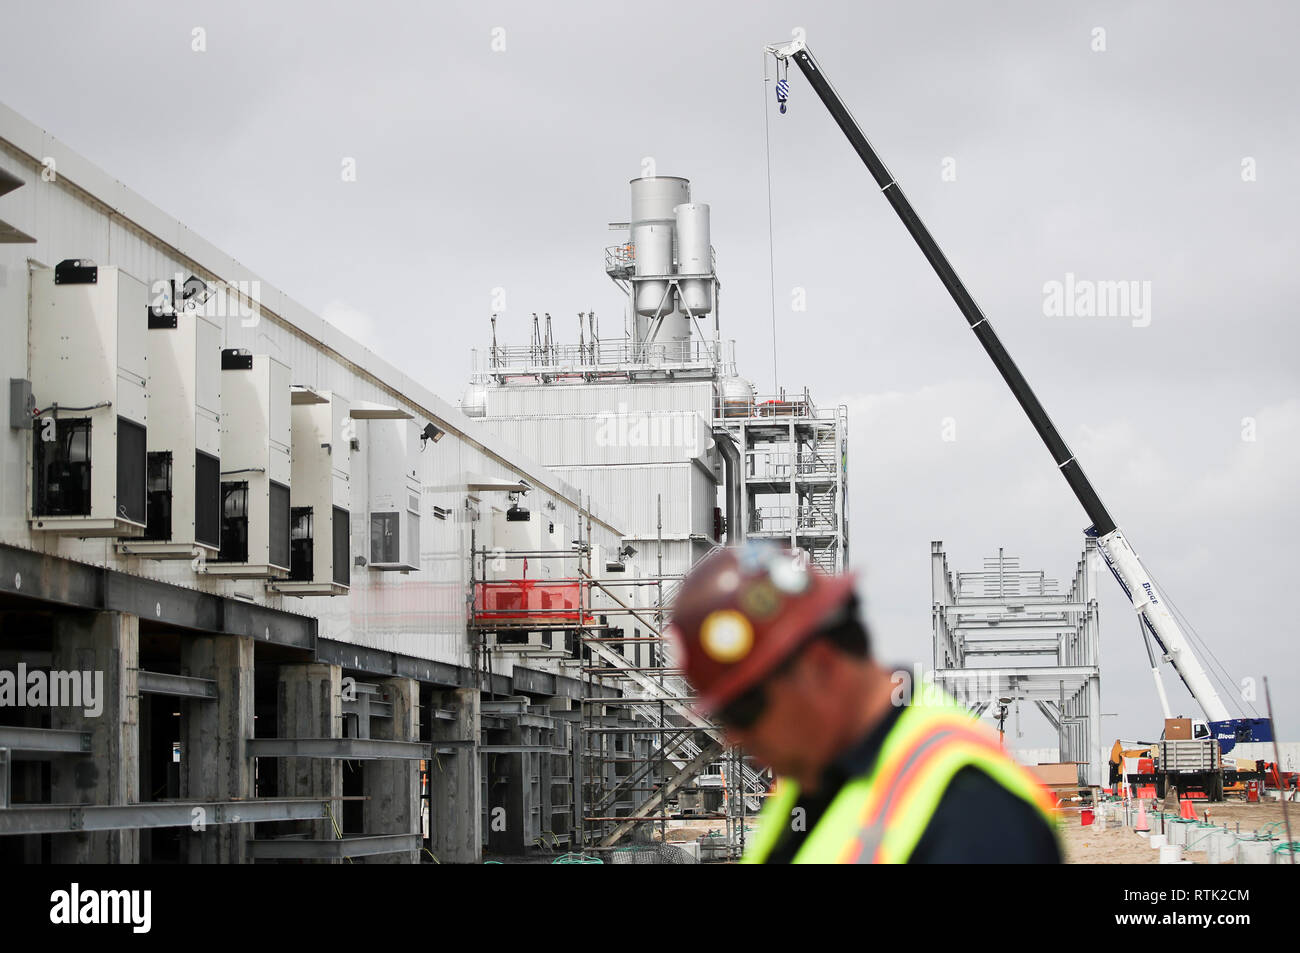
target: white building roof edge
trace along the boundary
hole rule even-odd
[[[204,274],[226,282],[257,282],[261,293],[259,310],[270,320],[308,338],[397,399],[406,402],[437,425],[529,478],[533,485],[561,497],[578,507],[584,505],[577,489],[486,431],[481,425],[352,338],[343,333],[184,225],[8,106],[0,102],[0,139],[29,159],[38,170],[49,157],[53,159],[58,182],[70,185]],[[592,518],[617,534],[623,531],[601,518],[593,507]]]

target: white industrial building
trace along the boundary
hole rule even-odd
[[[0,106],[0,364],[10,403],[0,447],[0,669],[103,673],[103,712],[65,705],[0,706],[0,855],[24,861],[477,861],[486,852],[613,848],[664,822],[670,798],[727,804],[722,857],[738,852],[760,778],[697,714],[659,634],[681,574],[718,543],[751,535],[778,537],[830,569],[847,563],[844,412],[815,413],[809,400],[762,399],[736,373],[733,342],[722,341],[708,207],[693,203],[685,179],[637,180],[627,243],[607,250],[605,272],[629,294],[623,334],[603,337],[589,314],[577,345],[558,345],[539,319],[531,346],[492,347],[461,408],[452,407],[23,118]],[[781,525],[766,507],[804,516]]]
[[[605,506],[347,337],[25,119],[0,106],[0,361],[10,404],[0,455],[0,668],[104,672],[108,697],[98,718],[72,707],[0,707],[0,852],[29,861],[340,859],[417,860],[423,847],[442,860],[476,860],[492,809],[524,811],[522,796],[507,783],[510,757],[571,749],[582,679],[555,657],[484,656],[471,631],[470,541],[489,549],[513,498],[546,515],[552,538],[618,553],[624,532]],[[568,839],[573,802],[557,785],[539,801],[559,816],[540,825]],[[544,759],[557,772],[572,771],[558,755]],[[197,808],[208,828],[190,831]]]
[[[604,249],[604,272],[626,296],[622,315],[602,323],[594,311],[577,315],[577,341],[560,342],[551,313],[533,314],[531,340],[517,344],[498,342],[494,315],[490,346],[476,355],[462,410],[591,497],[607,500],[624,534],[614,560],[604,560],[608,579],[593,595],[596,618],[585,636],[588,654],[624,687],[626,704],[607,704],[605,714],[630,711],[668,738],[694,720],[680,700],[690,690],[673,668],[670,646],[661,643],[661,624],[683,575],[698,559],[720,544],[758,537],[787,545],[827,572],[848,567],[847,470],[847,415],[844,407],[817,408],[805,388],[799,397],[763,396],[737,372],[735,341],[722,338],[721,289],[711,237],[710,206],[692,200],[691,182],[681,177],[658,176],[630,180],[630,219],[610,226],[627,232],[624,242]],[[630,771],[590,775],[582,796],[593,805],[609,805],[617,816],[637,812],[648,818],[659,802],[625,795],[626,778],[645,773],[647,791],[704,770],[707,777],[729,777],[745,794],[729,800],[743,812],[758,807],[759,775],[739,758],[727,769],[719,732],[710,730],[642,750],[640,757],[667,761],[651,766],[629,751]],[[592,764],[608,753],[600,731],[639,731],[609,717],[586,728]],[[603,819],[588,824],[587,840],[606,845],[628,832],[632,823]],[[636,600],[646,611],[632,615],[617,600]]]
[[[693,201],[688,179],[659,175],[630,181],[630,221],[611,226],[628,229],[626,242],[605,249],[605,272],[627,295],[617,334],[604,333],[594,312],[578,315],[579,340],[560,344],[549,313],[535,320],[529,344],[501,344],[494,338],[485,354],[475,353],[475,373],[461,407],[595,498],[609,500],[621,517],[626,539],[640,554],[641,565],[656,576],[677,576],[717,543],[745,538],[769,538],[801,551],[827,572],[848,567],[847,414],[844,407],[818,408],[805,387],[798,396],[762,395],[737,372],[735,341],[722,337],[721,287],[710,242],[710,207]]]

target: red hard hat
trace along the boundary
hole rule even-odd
[[[675,601],[668,632],[674,640],[679,662],[699,696],[698,706],[704,713],[712,713],[761,681],[780,665],[801,643],[852,597],[855,579],[851,574],[833,576],[805,566],[792,551],[770,544],[748,543],[716,551],[702,560],[689,572]]]

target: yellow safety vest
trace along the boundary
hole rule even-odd
[[[871,773],[846,782],[797,851],[793,863],[905,863],[919,842],[952,778],[963,768],[976,767],[1012,793],[1037,808],[1054,830],[1055,797],[1032,775],[1002,752],[997,737],[954,700],[945,696],[939,703],[915,701],[903,711],[887,736]],[[794,819],[793,813],[799,797],[798,785],[788,778],[781,778],[759,815],[755,835],[741,863],[764,864]]]

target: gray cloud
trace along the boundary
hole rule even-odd
[[[621,326],[621,296],[601,274],[607,222],[626,217],[626,182],[651,155],[662,173],[691,176],[699,199],[713,204],[726,336],[738,339],[743,372],[769,390],[772,363],[761,45],[804,26],[809,41],[1037,389],[1145,559],[1229,669],[1240,676],[1300,671],[1300,654],[1283,609],[1300,515],[1295,498],[1298,378],[1295,367],[1300,144],[1293,49],[1300,13],[1289,3],[1141,4],[657,4],[652,16],[599,3],[527,4],[23,5],[6,12],[0,67],[6,101],[312,308],[333,315],[446,398],[461,393],[472,347],[485,345],[492,288],[508,290],[502,335],[522,339],[529,311],[550,311],[568,336],[577,310],[597,309],[607,334]],[[945,539],[956,567],[972,567],[999,545],[1066,578],[1077,555],[1083,516],[941,289],[812,93],[795,75],[790,115],[770,118],[779,383],[851,404],[853,541],[883,645],[900,657],[929,656],[928,540]],[[1130,612],[1113,586],[1103,596],[1104,707],[1128,736],[1149,733],[1157,711]],[[1043,317],[1042,286],[1065,276],[1152,282],[1153,322]],[[1300,701],[1276,690],[1284,737],[1300,732]],[[958,417],[959,441],[939,442],[939,418]],[[808,313],[789,313],[790,288],[807,289]],[[1105,27],[1108,51],[1090,52],[1090,30]],[[1257,442],[1242,443],[1240,421],[1258,418]],[[207,53],[190,51],[193,27],[207,29]],[[1241,182],[1244,156],[1257,159],[1258,182]],[[342,158],[356,158],[357,182],[340,181]],[[956,159],[957,181],[940,180],[943,157]],[[505,28],[506,52],[491,52],[492,28]]]

